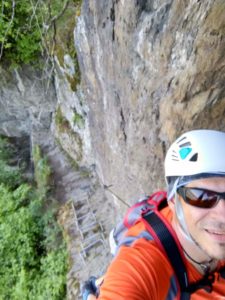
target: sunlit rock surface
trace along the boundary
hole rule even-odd
[[[142,195],[148,194],[153,190],[164,187],[163,168],[163,161],[167,147],[174,138],[184,131],[195,128],[210,128],[225,129],[224,115],[225,105],[224,89],[225,65],[224,54],[225,46],[224,29],[225,21],[224,17],[225,5],[223,1],[103,1],[84,0],[82,12],[77,25],[75,36],[82,77],[82,85],[87,105],[89,109],[88,115],[91,134],[91,142],[98,174],[105,185],[110,187],[110,193],[117,201],[120,197],[125,201],[130,203]]]

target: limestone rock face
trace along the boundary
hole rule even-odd
[[[56,63],[57,67],[55,71],[55,89],[57,97],[57,107],[52,128],[56,138],[62,147],[77,165],[88,166],[92,165],[94,162],[92,155],[92,147],[90,139],[89,121],[87,117],[88,110],[88,106],[84,98],[83,92],[78,83],[75,90],[70,82],[76,71],[74,67],[73,62],[68,54],[64,54],[64,62],[60,64],[56,56]]]
[[[225,61],[224,57],[225,43],[225,1],[210,0],[202,1],[182,1],[176,0],[156,1],[92,0],[84,0],[81,14],[75,32],[75,39],[82,76],[82,86],[88,111],[92,145],[96,167],[101,180],[109,189],[114,198],[130,202],[158,188],[164,187],[163,162],[166,150],[171,142],[183,131],[196,128],[211,128],[224,130],[225,91],[224,87],[225,73]]]
[[[0,66],[0,75],[1,79],[0,84],[0,134],[13,137],[32,136],[33,132],[48,131],[50,128],[52,120],[52,114],[55,110],[56,103],[57,101],[54,88],[51,80],[42,79],[43,74],[29,67],[24,66],[20,69],[14,70],[7,70],[7,68]]]
[[[77,65],[67,52],[63,53],[60,57],[56,57],[56,66],[54,74],[54,84],[49,80],[41,80],[41,74],[27,66],[19,70],[9,71],[1,66],[0,99],[0,134],[11,136],[29,136],[40,144],[48,143],[46,132],[53,130],[50,134],[55,136],[63,148],[78,165],[94,165],[98,174],[108,193],[118,203],[130,203],[154,190],[165,187],[163,169],[163,163],[166,151],[169,145],[181,132],[196,128],[211,128],[225,130],[224,112],[225,108],[225,62],[224,58],[225,42],[225,2],[220,0],[189,1],[169,0],[128,0],[83,0],[81,13],[74,32],[76,49],[81,73],[81,84],[74,83]]]

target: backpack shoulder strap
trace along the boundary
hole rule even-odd
[[[225,279],[225,266],[223,267],[219,270],[219,272],[223,279]]]
[[[172,266],[174,271],[181,290],[182,300],[186,300],[190,298],[190,294],[185,292],[188,287],[188,278],[186,268],[183,259],[182,259],[180,251],[176,242],[165,223],[162,220],[158,214],[154,211],[151,211],[144,215],[143,216],[143,220],[147,227],[150,231],[154,238],[168,258]]]

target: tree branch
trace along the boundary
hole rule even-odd
[[[59,11],[59,14],[53,17],[49,22],[49,26],[48,30],[54,23],[55,21],[56,23],[57,19],[58,19],[63,15],[67,8],[69,4],[69,1],[71,0],[67,0],[64,4],[63,8],[62,9],[60,13]]]

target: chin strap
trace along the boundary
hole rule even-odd
[[[210,270],[210,266],[214,259],[212,257],[209,261],[199,262],[194,259],[186,252],[184,248],[182,248],[187,257],[193,262],[198,265],[199,265],[202,270],[204,274],[204,275],[209,274]]]
[[[175,201],[174,206],[175,204],[175,210],[178,221],[181,228],[184,234],[186,239],[195,244],[195,243],[191,235],[189,234],[185,220],[182,206],[180,201],[177,196],[177,193],[175,193],[175,198],[174,196]]]
[[[201,252],[209,258],[209,260],[207,263],[200,263],[196,261],[195,261],[184,251],[186,254],[190,259],[191,260],[197,264],[201,265],[202,264],[202,267],[201,267],[205,275],[206,273],[204,270],[208,268],[208,263],[213,261],[213,257],[212,259],[201,247],[194,239],[189,232],[185,221],[183,210],[181,203],[181,202],[177,197],[177,193],[175,193],[175,198],[174,196],[175,201],[174,206],[175,204],[175,210],[178,221],[181,229],[186,239],[196,246],[201,250]]]

